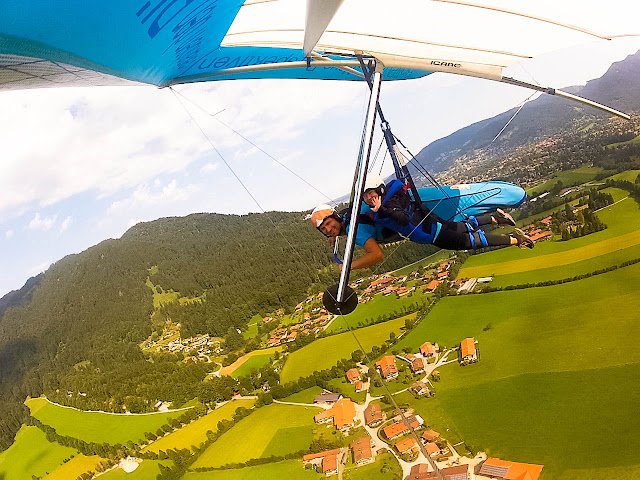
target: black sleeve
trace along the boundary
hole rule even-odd
[[[409,224],[409,215],[406,209],[401,206],[401,202],[397,201],[395,197],[391,197],[386,204],[380,207],[379,212],[380,216],[389,218],[401,225],[405,226]]]

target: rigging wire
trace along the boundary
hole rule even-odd
[[[317,192],[330,201],[328,202],[334,202],[334,200],[300,175],[294,171],[285,164],[276,158],[243,134],[216,116],[224,110],[222,110],[214,114],[209,112],[201,106],[172,87],[170,88],[173,92],[181,97],[231,131],[250,144],[293,175]]]
[[[223,155],[203,129],[186,106],[180,99],[173,88],[169,87],[175,98],[185,111],[193,123],[198,129],[212,148],[220,158],[238,182],[257,206],[262,213],[264,213],[269,221],[273,226],[275,231],[278,232],[289,246],[305,264],[305,259],[291,243],[284,233],[279,229],[269,213],[265,210],[257,199],[246,185],[241,179]],[[318,274],[316,271],[316,279],[320,279]]]
[[[493,144],[504,131],[508,126],[515,118],[528,101],[535,95],[539,92],[533,92],[528,98],[523,101],[512,116],[506,123],[504,126],[493,139],[489,144],[489,146]]]

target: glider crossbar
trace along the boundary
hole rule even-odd
[[[627,120],[630,120],[631,117],[627,114],[607,106],[579,96],[558,89],[536,85],[509,77],[504,77],[498,82],[514,85],[538,91],[552,95],[556,95],[606,112]]]

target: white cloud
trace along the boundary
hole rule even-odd
[[[68,228],[72,222],[72,218],[71,216],[67,216],[63,221],[60,226],[60,233],[64,233]]]
[[[200,169],[200,173],[203,174],[208,174],[214,172],[218,169],[219,165],[220,164],[216,163],[209,162],[201,167]]]
[[[13,237],[15,232],[14,231],[13,229],[10,229],[5,232],[5,238],[9,239]]]
[[[32,220],[29,223],[28,228],[32,230],[38,230],[47,231],[51,229],[55,224],[57,219],[57,215],[46,217],[41,217],[40,213],[36,213]]]
[[[43,262],[43,263],[33,266],[27,271],[27,277],[32,277],[39,274],[43,272],[49,268],[51,264],[51,262]]]
[[[194,194],[200,190],[200,186],[193,184],[179,186],[177,180],[173,179],[169,183],[164,184],[156,179],[153,183],[152,187],[146,184],[142,185],[136,188],[129,197],[113,202],[107,210],[107,215],[121,215],[126,212],[134,212],[148,209],[152,207],[160,213],[165,206],[186,201]]]

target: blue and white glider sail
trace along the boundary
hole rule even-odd
[[[604,41],[623,36],[640,35],[640,3],[623,0],[585,2],[581,0],[513,2],[501,0],[466,1],[462,0],[217,0],[111,0],[104,2],[77,0],[54,2],[47,0],[0,0],[0,89],[10,89],[68,85],[139,83],[162,87],[180,83],[243,78],[298,78],[344,80],[362,80],[354,55],[358,53],[384,64],[384,80],[415,79],[437,71],[510,82],[504,71],[506,67],[546,52],[593,40]],[[305,48],[314,50],[310,56],[305,55]]]

